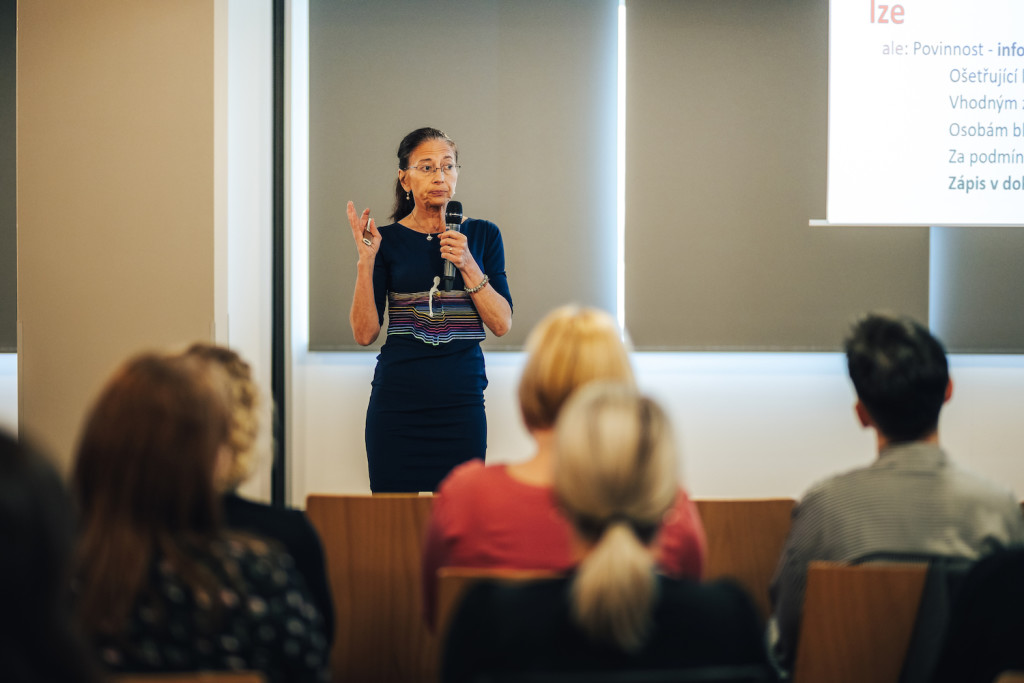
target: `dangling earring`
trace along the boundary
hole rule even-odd
[[[411,198],[411,195],[409,190],[407,190],[406,195],[406,199],[408,202]]]

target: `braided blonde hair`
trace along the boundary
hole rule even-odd
[[[220,367],[227,374],[230,417],[230,429],[226,443],[233,457],[218,483],[219,488],[226,491],[234,491],[251,476],[256,463],[263,430],[267,428],[261,418],[262,400],[259,387],[253,378],[251,366],[235,351],[226,347],[205,343],[195,343],[186,351],[186,355],[200,359]]]

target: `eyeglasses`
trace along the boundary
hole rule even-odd
[[[457,175],[460,165],[454,164],[444,164],[435,166],[431,164],[425,164],[418,166],[410,166],[405,170],[414,170],[426,175],[433,175],[439,170],[444,178],[445,175]]]

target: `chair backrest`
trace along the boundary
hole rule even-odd
[[[435,675],[437,640],[423,622],[420,571],[423,535],[430,516],[432,496],[396,495],[371,496],[329,495],[309,495],[306,513],[322,538],[334,601],[336,632],[331,661],[333,681],[433,681]]]
[[[261,672],[235,672],[195,672],[140,674],[126,674],[113,677],[114,683],[266,683],[266,677]]]
[[[927,567],[926,579],[922,590],[911,638],[906,651],[899,683],[928,683],[932,681],[946,635],[956,597],[969,571],[974,564],[974,560],[969,558],[926,554],[882,553],[858,559],[854,564],[867,562],[925,563]]]
[[[466,592],[472,585],[481,580],[495,580],[509,582],[518,582],[554,578],[560,575],[555,572],[543,570],[490,568],[442,567],[438,572],[438,633],[441,634],[442,642],[457,608]]]
[[[770,683],[777,679],[767,667],[757,666],[719,666],[717,667],[699,667],[675,670],[633,670],[590,672],[561,672],[489,674],[479,679],[477,683]]]
[[[880,564],[853,566],[812,561],[808,570],[800,634],[793,677],[794,683],[849,683],[869,681],[873,683],[897,683],[914,627],[928,568],[926,564]]]
[[[495,683],[768,683],[775,680],[773,672],[763,666],[717,666],[669,670],[639,670],[571,672],[567,671],[551,672],[523,672],[489,673],[482,677],[480,682]],[[449,567],[438,570],[438,612],[439,634],[446,634],[459,604],[467,591],[479,580],[493,580],[507,582],[518,582],[556,578],[561,574],[545,570]]]
[[[789,531],[794,500],[789,498],[772,499],[742,499],[726,500],[696,499],[695,502],[707,535],[708,547],[705,575],[707,579],[731,577],[746,589],[753,599],[763,619],[767,619],[771,611],[768,589]]]

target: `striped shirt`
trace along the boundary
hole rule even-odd
[[[776,650],[781,666],[790,669],[797,642],[808,563],[814,560],[848,562],[876,553],[906,553],[962,557],[974,559],[1003,547],[1024,544],[1024,520],[1020,504],[1011,492],[951,463],[943,450],[935,445],[917,442],[886,447],[871,465],[832,477],[811,488],[793,511],[792,525],[770,589],[778,631]]]

